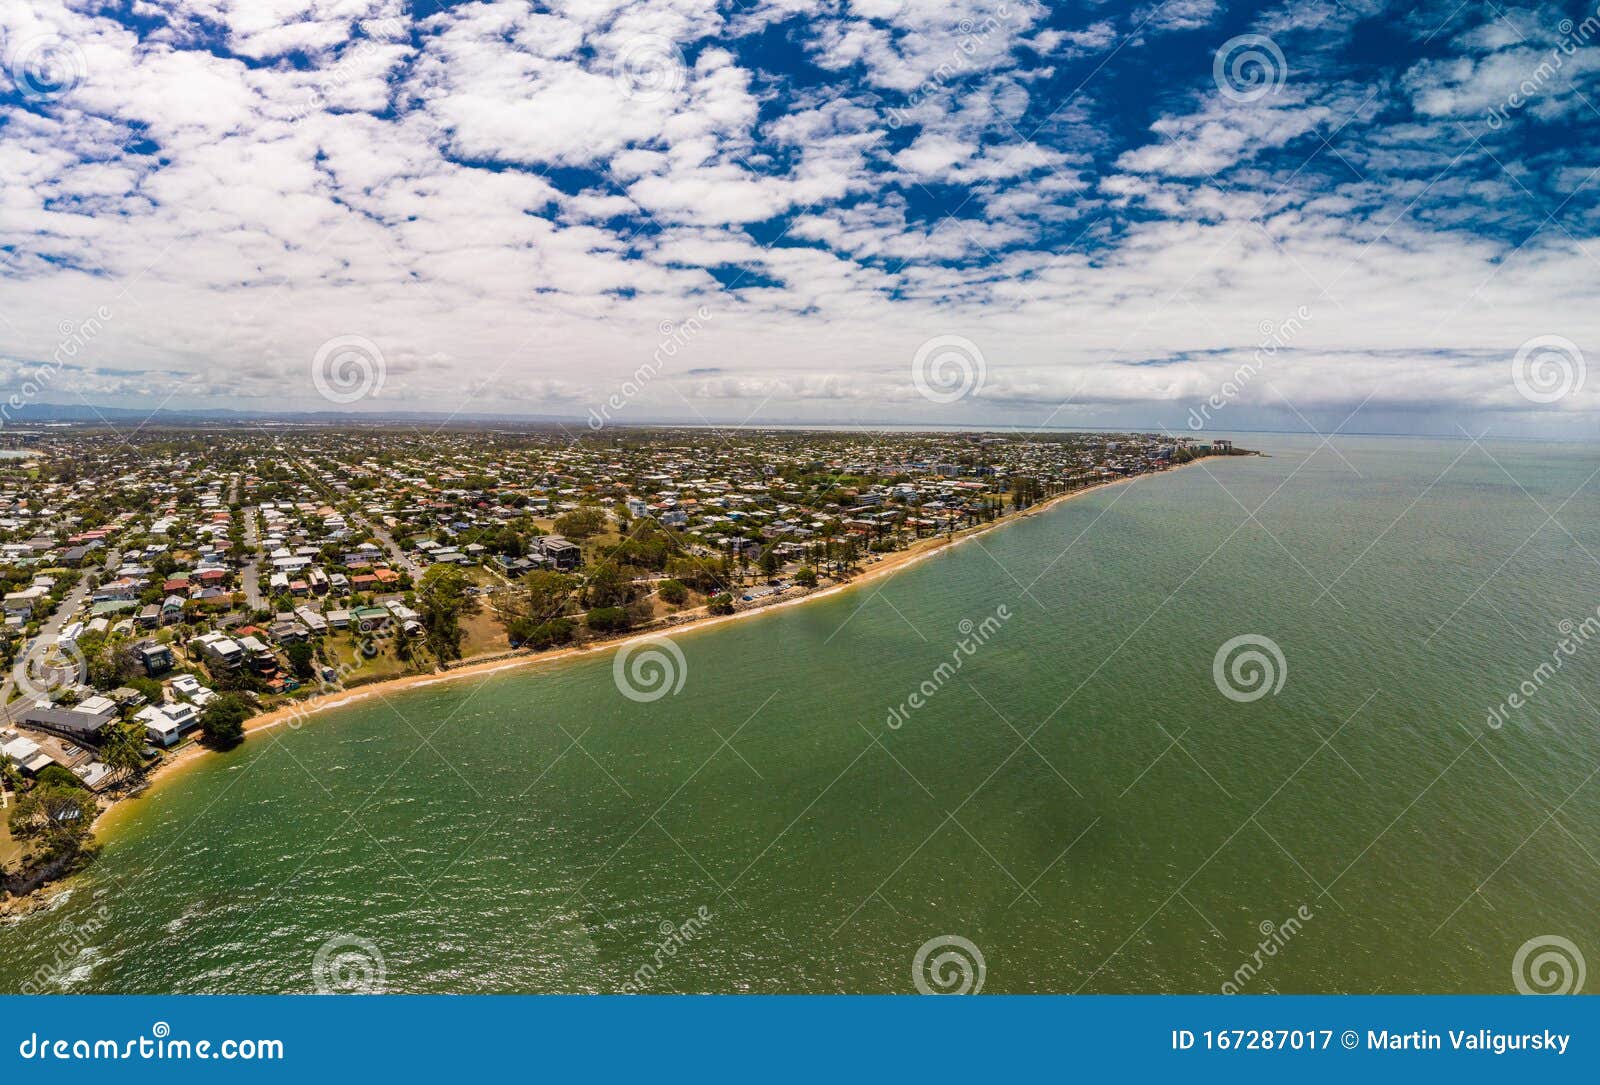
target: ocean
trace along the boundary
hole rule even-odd
[[[904,992],[965,987],[990,992],[1511,992],[1600,951],[1600,623],[1600,462],[1597,445],[1248,435],[1267,456],[1219,460],[1091,493],[834,597],[616,653],[598,653],[361,701],[204,759],[117,814],[100,858],[51,908],[0,927],[0,991],[291,992],[346,988],[400,992]]]

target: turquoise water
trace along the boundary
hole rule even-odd
[[[983,991],[1209,992],[1231,982],[1247,992],[1511,991],[1518,947],[1552,933],[1600,960],[1599,640],[1578,646],[1498,728],[1485,721],[1600,601],[1600,448],[1365,438],[1251,437],[1272,455],[1219,461],[1087,495],[854,591],[752,620],[677,636],[683,687],[645,704],[620,694],[610,652],[362,702],[200,764],[128,811],[96,866],[55,909],[0,928],[0,989],[16,990],[45,968],[47,988],[80,991],[309,991],[335,958],[388,991],[913,991],[912,959],[930,938],[959,934],[984,955]],[[1212,671],[1218,647],[1241,634],[1269,638],[1282,653],[1281,688],[1248,702],[1223,696]],[[889,715],[928,682],[923,707]]]

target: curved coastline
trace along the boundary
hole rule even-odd
[[[612,651],[632,643],[695,632],[827,598],[895,574],[973,539],[1045,512],[1075,498],[1170,473],[1202,461],[1194,460],[1151,474],[1112,479],[1054,496],[1024,510],[950,536],[936,536],[917,541],[904,550],[891,553],[849,580],[763,606],[755,606],[727,615],[701,614],[682,623],[552,652],[496,656],[476,662],[467,659],[448,671],[409,675],[310,697],[251,717],[243,724],[246,737],[283,726],[307,723],[311,717],[389,694],[477,677],[486,679],[498,673],[562,661],[569,658]],[[126,811],[154,793],[159,786],[176,778],[180,770],[218,752],[195,742],[155,768],[140,791],[112,802],[95,821],[96,837],[114,830]]]

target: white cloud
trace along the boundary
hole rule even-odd
[[[1585,294],[1598,252],[1578,224],[1519,248],[1465,228],[1508,209],[1524,183],[1575,193],[1596,180],[1580,158],[1506,176],[1481,152],[1452,174],[1454,122],[1494,103],[1550,42],[1484,25],[1460,36],[1460,55],[1396,74],[1418,118],[1379,126],[1373,88],[1316,79],[1304,43],[1340,33],[1339,15],[1308,5],[1271,23],[1296,59],[1296,75],[1278,94],[1240,104],[1208,83],[1163,88],[1160,113],[1133,144],[1113,145],[1098,84],[1069,99],[1024,54],[1095,63],[1120,41],[1110,15],[1074,30],[1046,28],[1043,6],[1013,1],[955,8],[928,0],[766,3],[732,12],[708,2],[467,3],[417,16],[397,0],[188,0],[150,9],[170,22],[143,37],[84,6],[40,0],[0,11],[7,48],[59,34],[83,57],[82,78],[55,101],[0,107],[0,360],[38,362],[58,350],[61,328],[104,305],[116,315],[63,376],[62,395],[316,408],[308,361],[327,338],[359,333],[381,344],[391,372],[380,408],[565,410],[605,393],[651,355],[660,325],[707,305],[716,318],[640,404],[640,414],[683,415],[685,396],[705,411],[741,417],[770,396],[774,417],[915,416],[908,361],[925,338],[957,331],[983,346],[991,381],[967,408],[987,419],[1038,422],[1070,394],[1081,411],[1183,408],[1251,354],[1265,322],[1307,306],[1316,314],[1240,408],[1329,407],[1366,396],[1392,409],[1518,410],[1506,366],[1521,341],[1555,331],[1600,358],[1600,320]],[[743,59],[739,34],[778,27],[833,83],[797,87]],[[1593,66],[1570,60],[1528,111],[1571,111]],[[1210,22],[1212,4],[1171,5],[1164,28]],[[1557,413],[1600,410],[1600,380]],[[956,219],[927,212],[935,194],[955,191]],[[187,18],[222,28],[220,46]]]

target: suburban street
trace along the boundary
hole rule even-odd
[[[90,593],[90,570],[86,569],[78,582],[66,595],[56,609],[41,627],[40,638],[53,637],[59,634],[73,614],[81,607]],[[17,668],[15,664],[0,682],[0,705],[8,705],[13,695],[16,683],[15,674]],[[101,568],[101,572],[113,572],[120,564],[120,552],[114,549],[109,552]],[[21,664],[25,657],[25,653],[18,657],[17,664]]]
[[[403,569],[414,578],[421,577],[424,568],[404,554],[397,542],[384,525],[372,521],[361,514],[352,514],[349,518],[352,522],[373,534],[396,567]]]
[[[259,585],[259,523],[258,512],[255,506],[246,506],[241,510],[244,540],[247,551],[246,559],[241,568],[240,576],[242,589],[249,611],[266,609]]]

